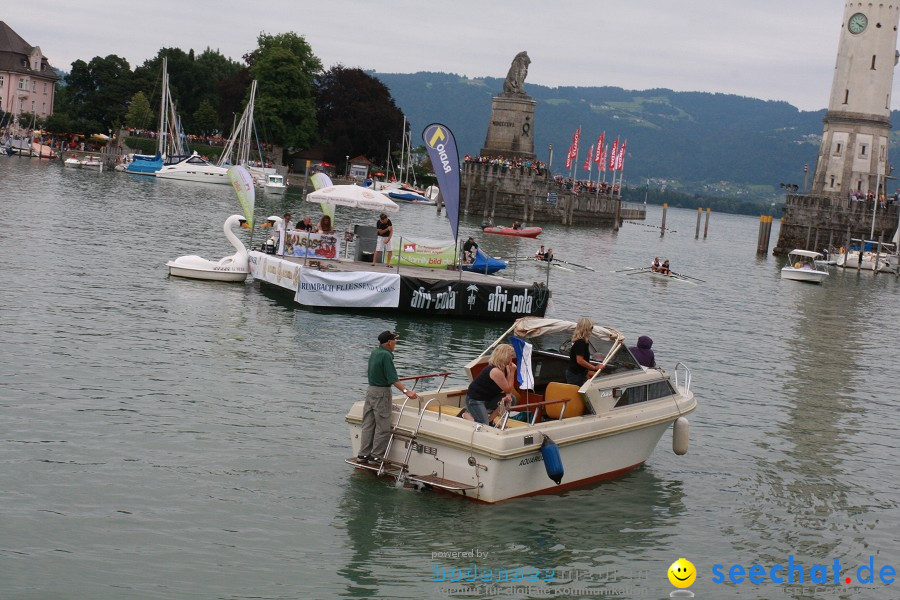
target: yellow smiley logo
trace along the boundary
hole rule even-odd
[[[693,584],[696,578],[697,571],[693,564],[685,558],[680,558],[669,567],[667,574],[672,585],[678,588],[688,588]]]

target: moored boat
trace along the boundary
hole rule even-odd
[[[531,238],[537,238],[540,233],[542,233],[542,228],[538,227],[528,227],[516,228],[501,226],[488,226],[483,228],[484,233],[522,237]]]
[[[153,174],[158,178],[226,185],[232,185],[228,177],[226,168],[215,166],[194,152],[192,155],[174,164],[164,166]]]
[[[264,185],[264,190],[266,193],[279,194],[285,194],[287,187],[284,182],[284,177],[277,174],[267,174]]]
[[[398,396],[392,399],[391,436],[384,459],[375,463],[352,458],[347,463],[410,485],[438,489],[488,503],[542,493],[551,493],[618,476],[646,463],[666,429],[673,426],[673,447],[679,455],[687,451],[688,422],[684,417],[698,406],[691,389],[691,371],[678,362],[672,376],[662,369],[641,367],[625,345],[624,335],[613,329],[594,326],[590,341],[594,359],[605,367],[580,387],[564,383],[574,322],[525,316],[465,367],[470,382],[486,367],[492,350],[501,342],[519,346],[519,371],[526,384],[517,384],[518,402],[507,412],[490,427],[459,416],[465,404],[466,386],[418,393],[417,401]],[[347,413],[354,455],[359,453],[364,401],[359,401]],[[417,381],[435,374],[411,378]]]
[[[500,259],[490,257],[480,249],[476,249],[476,256],[472,263],[463,264],[461,268],[465,271],[469,271],[488,274],[494,273],[507,267],[508,263]]]
[[[783,279],[807,282],[812,283],[821,283],[828,276],[828,272],[825,266],[815,263],[816,259],[820,259],[824,256],[818,252],[799,249],[795,249],[788,253],[788,261],[785,267],[781,268],[781,278]]]

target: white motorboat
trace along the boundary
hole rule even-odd
[[[825,266],[821,264],[817,264],[815,260],[823,258],[822,254],[818,252],[799,249],[796,249],[788,253],[788,261],[786,266],[781,269],[781,278],[790,280],[801,281],[812,283],[821,283],[829,274]]]
[[[227,173],[227,168],[215,166],[194,152],[192,155],[174,164],[164,166],[154,173],[157,178],[227,185],[232,185]]]
[[[416,401],[402,396],[392,398],[391,435],[383,461],[373,462],[350,458],[345,462],[413,486],[442,490],[487,503],[536,494],[556,492],[619,476],[646,463],[666,429],[673,427],[673,447],[679,455],[687,451],[689,425],[685,416],[698,406],[691,388],[691,371],[681,363],[676,364],[674,378],[661,368],[650,369],[640,366],[625,345],[624,335],[613,329],[594,326],[590,342],[594,358],[606,366],[581,387],[564,383],[575,322],[526,316],[518,321],[465,368],[469,382],[487,365],[492,350],[502,342],[522,346],[519,373],[529,372],[533,379],[527,390],[517,388],[516,417],[508,411],[490,427],[459,416],[465,404],[467,386],[419,393]],[[354,456],[359,453],[364,401],[356,402],[347,415]],[[407,378],[414,381],[450,375],[441,373]]]
[[[93,155],[90,155],[80,160],[82,168],[91,169],[102,170],[102,161]]]
[[[248,228],[246,220],[240,215],[232,215],[225,222],[223,227],[225,235],[237,252],[233,255],[225,257],[216,262],[194,255],[183,256],[166,263],[170,275],[187,278],[228,282],[244,282],[249,272],[249,256],[246,248],[233,232],[232,228],[237,225]]]
[[[68,168],[81,168],[82,164],[80,160],[77,155],[73,154],[68,158],[66,158],[64,162],[64,166]]]
[[[268,174],[264,184],[264,190],[266,193],[279,194],[285,194],[287,187],[284,182],[284,177],[277,174]]]

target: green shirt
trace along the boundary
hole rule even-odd
[[[372,386],[389,387],[399,379],[393,363],[393,353],[381,345],[374,349],[370,355],[368,365],[368,384]]]

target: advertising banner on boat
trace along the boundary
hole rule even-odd
[[[459,160],[457,146],[452,132],[445,125],[434,123],[425,128],[423,132],[423,139],[436,176],[441,195],[447,211],[455,244],[458,237],[460,177]]]
[[[294,300],[303,305],[327,307],[383,308],[397,308],[400,296],[400,275],[388,273],[356,272],[327,272],[307,268],[301,270],[299,283]]]
[[[525,287],[490,284],[479,284],[468,282],[439,282],[403,276],[399,308],[404,311],[425,314],[497,319],[516,318],[524,316],[543,316],[546,310],[549,293],[545,286],[537,284]]]
[[[402,266],[413,266],[437,268],[444,268],[455,263],[455,240],[438,240],[418,239],[394,236],[391,241],[393,255],[390,263],[395,266],[399,261]]]
[[[286,233],[284,253],[285,255],[315,259],[337,259],[340,255],[340,239],[336,233],[330,234],[321,234],[302,231],[290,231]]]

